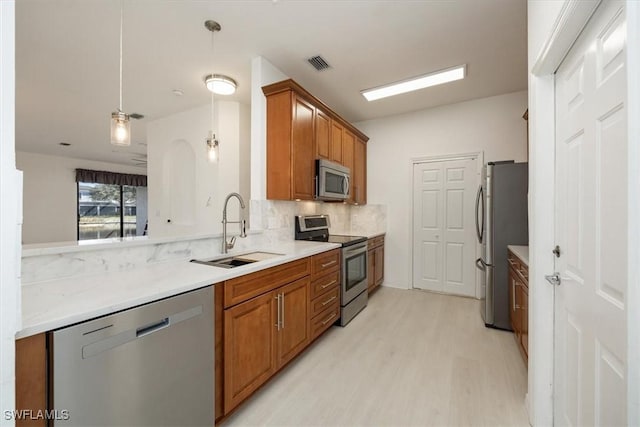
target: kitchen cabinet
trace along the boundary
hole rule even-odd
[[[312,268],[311,283],[309,323],[311,337],[313,340],[329,328],[339,319],[340,313],[341,253],[340,249],[336,249],[312,257]]]
[[[266,97],[267,113],[267,198],[279,200],[313,200],[315,196],[315,159],[326,158],[345,166],[351,170],[352,178],[350,185],[351,195],[348,202],[362,204],[366,203],[366,144],[369,138],[343,119],[322,102],[292,80],[287,80],[262,87]],[[357,202],[354,192],[357,188],[358,195]]]
[[[35,335],[17,340],[15,344],[15,402],[17,410],[30,410],[35,415],[47,409],[47,397],[48,381],[47,363],[48,357],[45,333]],[[47,422],[43,419],[18,419],[15,424],[17,427],[30,426],[46,426]]]
[[[317,109],[315,116],[315,130],[316,152],[316,157],[318,158],[331,159],[331,135],[332,129],[331,118],[321,110]]]
[[[307,322],[308,310],[309,276],[311,269],[311,258],[304,258],[225,281],[223,301],[224,313],[224,336],[222,340],[224,349],[224,400],[223,405],[225,415],[250,395],[273,375],[277,369],[292,358],[305,347],[309,340],[309,330]]]
[[[343,160],[343,138],[344,128],[340,123],[336,121],[332,121],[331,133],[330,154],[330,160],[342,164]]]
[[[308,318],[309,277],[305,277],[225,310],[224,319],[225,334],[224,339],[224,401],[225,413],[229,412],[261,386],[278,370],[305,348],[310,340]]]
[[[348,203],[353,203],[354,199],[354,166],[355,142],[355,136],[349,131],[345,130],[343,134],[343,160],[342,164],[346,167],[350,169],[351,173],[351,179],[349,182],[349,196],[347,200]]]
[[[368,240],[368,290],[369,294],[377,290],[384,280],[384,244],[385,236],[383,235],[372,238]]]
[[[312,200],[314,196],[315,160],[314,135],[314,118],[315,110],[312,105],[291,91],[276,94],[267,98],[267,166],[267,198],[283,200]]]
[[[224,314],[224,325],[225,329],[224,338],[224,403],[225,413],[229,412],[250,395],[273,375],[277,368],[276,342],[277,334],[276,326],[278,305],[275,292],[269,292],[226,310]]]
[[[509,265],[509,281],[510,321],[518,347],[523,357],[526,365],[528,358],[528,265],[509,249],[507,258]]]
[[[365,205],[367,201],[366,179],[367,173],[366,165],[367,153],[366,143],[360,139],[357,139],[355,143],[354,156],[354,168],[352,173],[353,189],[353,200],[356,205]]]

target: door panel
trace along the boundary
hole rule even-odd
[[[556,269],[560,274],[562,282],[555,290],[554,393],[557,397],[554,406],[554,417],[559,424],[578,425],[626,425],[627,287],[627,111],[626,107],[625,22],[624,2],[608,1],[602,3],[556,73],[556,243],[561,247],[561,256],[556,259]]]
[[[414,165],[414,260],[413,287],[458,295],[475,296],[476,277],[474,260],[476,251],[475,234],[475,201],[478,178],[475,158],[464,160],[442,161]]]
[[[309,287],[310,281],[309,277],[305,277],[283,287],[275,291],[281,295],[281,328],[278,335],[278,366],[282,366],[300,352],[306,345],[309,341],[309,324],[308,320],[309,304]]]

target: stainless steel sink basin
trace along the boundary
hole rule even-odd
[[[282,255],[277,253],[263,252],[259,251],[225,258],[206,260],[191,260],[191,262],[223,268],[233,268],[265,260]]]

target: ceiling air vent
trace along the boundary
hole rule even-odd
[[[318,55],[307,59],[308,62],[318,71],[322,71],[327,69],[331,67],[330,66],[325,60],[325,59]]]

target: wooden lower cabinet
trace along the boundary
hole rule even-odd
[[[508,252],[509,271],[508,279],[509,289],[510,319],[515,338],[521,353],[526,363],[528,362],[528,268],[526,264],[510,251]]]
[[[224,312],[224,403],[225,413],[229,412],[252,393],[270,377],[277,370],[276,347],[277,333],[276,326],[278,305],[275,290],[228,309]]]
[[[384,279],[384,235],[368,239],[368,291],[370,294],[378,288],[383,283]]]
[[[308,321],[309,311],[310,277],[306,276],[293,282],[224,310],[224,415],[228,414],[270,378],[278,370],[300,353],[311,341],[310,326]]]
[[[34,419],[18,419],[15,423],[16,427],[37,426],[47,426],[47,421],[43,419],[35,419],[35,414],[47,410],[47,392],[48,384],[46,334],[42,333],[17,340],[15,344],[15,352],[16,361],[15,368],[16,388],[15,401],[17,410],[30,410],[34,417]]]
[[[306,347],[310,340],[309,326],[307,321],[309,310],[309,305],[310,279],[307,277],[284,286],[277,291],[280,296],[280,325],[277,329],[278,333],[277,345],[278,363],[278,367],[282,366],[292,359]]]

